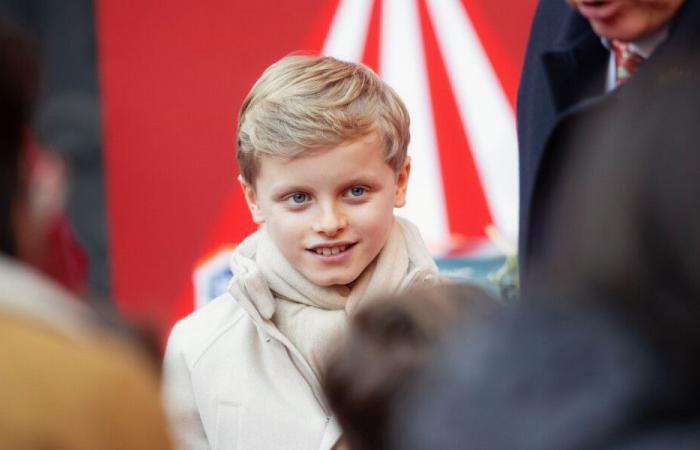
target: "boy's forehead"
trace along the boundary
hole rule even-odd
[[[278,154],[266,153],[259,156],[259,166],[262,167],[265,161],[274,161],[280,164],[288,164],[300,161],[309,160],[328,153],[333,150],[340,149],[345,149],[344,155],[352,156],[354,151],[371,149],[372,153],[376,151],[379,156],[383,158],[385,153],[384,147],[376,132],[372,132],[367,134],[357,137],[326,144],[320,143],[316,146],[310,147],[304,147],[288,154],[276,153]]]
[[[317,148],[305,149],[290,157],[278,155],[261,155],[259,159],[259,168],[256,182],[264,178],[266,183],[283,184],[286,179],[313,178],[319,176],[340,176],[344,178],[351,177],[365,173],[369,174],[381,167],[391,168],[384,156],[384,148],[375,136],[364,136],[358,139],[347,140],[335,145]]]

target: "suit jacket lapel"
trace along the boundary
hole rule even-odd
[[[605,91],[605,86],[609,56],[608,50],[602,45],[599,37],[590,31],[583,34],[566,49],[546,52],[542,55],[543,63],[550,87],[556,112],[560,114],[584,100],[602,95]]]

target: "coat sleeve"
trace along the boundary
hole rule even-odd
[[[206,450],[210,449],[194,394],[194,389],[191,378],[191,369],[185,353],[184,343],[185,339],[182,328],[183,323],[179,322],[173,329],[169,338],[164,358],[163,369],[163,379],[162,392],[164,405],[174,441],[176,450]]]

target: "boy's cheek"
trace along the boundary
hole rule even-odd
[[[302,215],[284,212],[270,214],[267,218],[265,222],[268,228],[272,230],[281,240],[283,238],[290,239],[295,237],[298,238],[312,228],[309,223]]]

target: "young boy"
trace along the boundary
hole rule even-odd
[[[395,92],[366,67],[328,57],[291,55],[270,66],[252,88],[240,111],[237,134],[237,156],[241,173],[239,180],[254,221],[262,226],[235,249],[231,263],[234,275],[227,293],[179,322],[172,331],[164,360],[164,394],[178,446],[184,449],[329,449],[335,447],[341,433],[324,399],[320,382],[328,345],[345,329],[348,315],[375,296],[399,292],[416,285],[436,282],[438,271],[414,226],[393,216],[393,208],[404,206],[411,159],[405,154],[409,140],[409,115]]]

